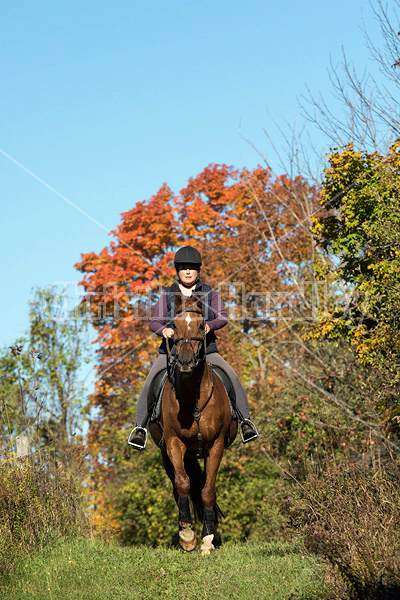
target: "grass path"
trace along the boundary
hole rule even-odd
[[[20,565],[16,573],[5,580],[0,580],[0,599],[7,600],[45,599],[54,600],[150,600],[164,598],[179,600],[239,599],[270,600],[325,598],[323,587],[323,568],[313,559],[304,554],[299,546],[280,543],[227,545],[210,556],[202,557],[196,552],[188,554],[178,550],[168,549],[153,549],[146,547],[121,547],[90,540],[62,542],[55,548],[42,551]]]

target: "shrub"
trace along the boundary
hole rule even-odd
[[[350,598],[362,600],[381,600],[398,597],[400,590],[400,479],[396,465],[384,466],[376,462],[369,466],[348,462],[330,467],[318,476],[309,472],[305,482],[299,486],[300,493],[296,500],[289,497],[286,501],[286,507],[291,523],[305,534],[306,545],[308,549],[326,558],[333,566],[346,586]]]
[[[20,460],[12,453],[0,460],[0,569],[6,572],[12,570],[16,561],[21,555],[34,549],[42,547],[63,537],[67,537],[83,531],[87,528],[87,520],[84,514],[77,479],[72,473],[66,473],[63,465],[57,464],[48,457],[39,463],[28,457]]]

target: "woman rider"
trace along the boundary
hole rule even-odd
[[[174,299],[176,293],[180,293],[187,297],[191,296],[195,291],[203,297],[203,310],[206,323],[205,327],[206,337],[206,352],[208,362],[222,367],[232,381],[236,395],[236,405],[244,418],[240,423],[244,444],[258,437],[258,432],[250,420],[248,399],[236,373],[219,354],[217,349],[215,331],[225,326],[229,320],[221,299],[215,289],[201,282],[199,274],[202,261],[199,251],[189,245],[178,249],[174,259],[174,264],[177,272],[178,280],[163,292],[156,306],[150,326],[151,330],[158,335],[163,337],[158,356],[146,379],[141,393],[138,400],[136,414],[136,427],[130,440],[130,445],[138,449],[144,449],[146,442],[146,429],[143,425],[147,416],[147,398],[150,385],[155,375],[167,366],[167,355],[166,338],[174,337],[174,330],[171,326],[174,316],[173,312],[175,304]]]

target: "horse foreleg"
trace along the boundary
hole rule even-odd
[[[202,499],[204,507],[204,520],[202,534],[203,545],[201,547],[201,554],[210,554],[215,548],[213,542],[216,528],[217,516],[215,512],[216,498],[216,479],[223,454],[224,444],[224,438],[220,437],[214,444],[210,451],[206,466],[206,480],[202,490]]]
[[[192,520],[190,511],[189,500],[189,495],[184,497],[178,497],[179,519],[179,536],[180,544],[184,550],[189,551],[193,550],[197,544],[194,532],[192,529]]]
[[[196,546],[196,540],[195,535],[192,529],[192,519],[190,511],[189,499],[190,481],[184,467],[184,462],[185,448],[183,444],[177,439],[167,447],[168,455],[164,459],[164,466],[167,461],[171,464],[170,473],[166,469],[169,476],[173,483],[175,497],[179,511],[179,539],[181,547],[187,551],[193,550]]]

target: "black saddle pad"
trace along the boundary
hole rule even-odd
[[[232,419],[235,419],[237,415],[235,410],[236,404],[236,396],[234,387],[231,380],[225,370],[221,367],[217,365],[211,365],[214,372],[221,380],[224,386],[226,392],[228,396],[230,402]]]
[[[151,421],[158,420],[160,416],[161,408],[161,401],[162,393],[168,378],[167,374],[167,370],[168,369],[164,368],[156,374],[151,383],[150,386],[147,399],[147,405],[148,411],[151,416]]]

